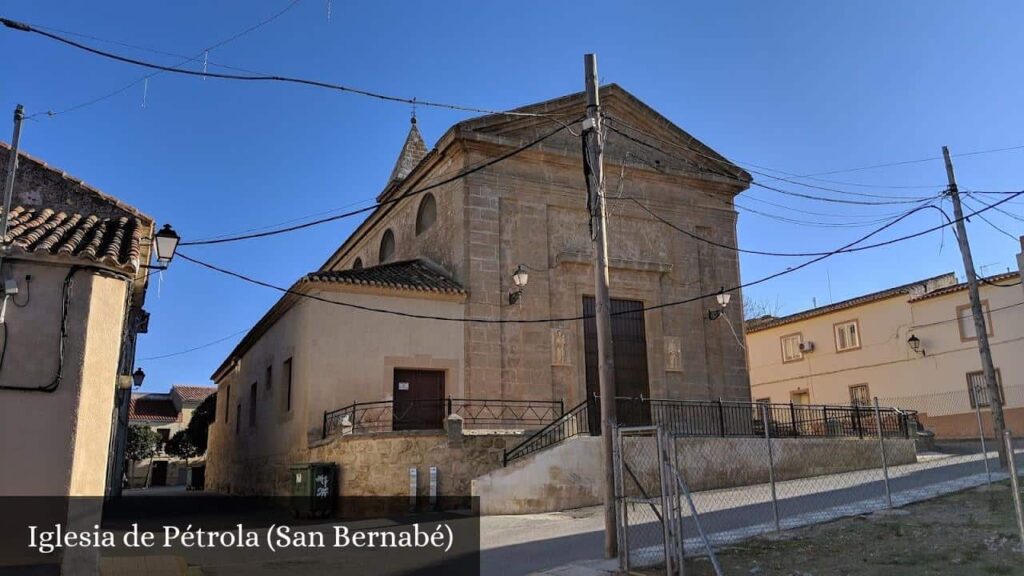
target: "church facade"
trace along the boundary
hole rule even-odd
[[[327,436],[325,413],[354,403],[442,398],[561,402],[566,409],[592,397],[597,390],[596,345],[593,322],[594,271],[579,131],[586,101],[582,92],[521,108],[527,115],[489,115],[455,124],[428,150],[414,122],[377,207],[318,270],[306,275],[260,320],[212,376],[218,387],[218,413],[213,432],[228,451],[249,450],[268,455]],[[750,400],[744,348],[722,319],[709,319],[709,309],[720,309],[714,298],[696,298],[740,285],[738,255],[674,230],[664,222],[719,244],[735,245],[737,216],[732,198],[747,188],[750,176],[620,87],[613,84],[600,89],[606,123],[605,168],[617,397]],[[741,331],[742,295],[735,292],[724,318]],[[525,287],[518,287],[513,277],[517,270],[528,275]],[[553,132],[534,145],[512,152]]]

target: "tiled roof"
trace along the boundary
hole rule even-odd
[[[915,302],[960,291],[967,290],[968,284],[965,282],[942,288],[914,297],[909,301]],[[984,288],[988,283],[997,284],[1006,284],[1006,281],[1015,279],[1019,277],[1020,273],[1016,271],[1012,271],[979,279],[979,288]]]
[[[184,402],[201,402],[217,390],[216,388],[207,386],[176,385],[172,387],[171,393],[176,395]]]
[[[783,317],[767,316],[750,320],[745,323],[745,332],[750,333],[760,331],[854,307],[895,296],[910,294],[917,290],[923,291],[929,286],[945,283],[955,283],[956,278],[954,273],[945,274],[860,296],[840,302],[807,310]],[[934,291],[942,290],[942,287]]]
[[[302,278],[299,282],[321,282],[403,290],[449,294],[465,294],[465,290],[442,269],[424,260],[414,259],[358,269],[327,271],[320,271],[309,274]]]
[[[133,394],[130,400],[129,411],[129,421],[164,422],[178,422],[179,414],[169,395],[161,394],[143,394],[139,395]]]
[[[20,250],[26,253],[50,255],[99,263],[121,269],[137,270],[140,263],[140,250],[142,227],[135,217],[105,218],[44,208],[17,206],[11,209],[7,240],[13,243],[12,250]]]

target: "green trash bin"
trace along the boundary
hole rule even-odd
[[[294,465],[290,468],[291,476],[291,506],[293,514],[298,517],[322,517],[329,516],[333,513],[337,492],[336,481],[337,483],[336,465],[332,463],[319,462]]]

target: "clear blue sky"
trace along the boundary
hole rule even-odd
[[[259,71],[317,78],[397,95],[502,109],[581,90],[583,52],[598,52],[602,81],[618,83],[730,159],[802,174],[938,156],[944,143],[956,153],[1024,145],[1024,35],[1020,34],[1024,3],[939,1],[639,3],[571,2],[335,2],[328,22],[325,0],[303,0],[274,22],[210,53],[210,61]],[[172,225],[189,238],[236,232],[370,200],[380,192],[408,128],[409,107],[304,87],[195,79],[165,74],[150,79],[144,110],[142,84],[83,109],[25,124],[23,149]],[[204,383],[239,337],[194,353],[161,360],[144,359],[215,340],[251,326],[279,295],[178,261],[150,289],[147,306],[152,313],[151,332],[140,339],[139,363],[149,373],[145,389],[165,389],[173,383]],[[9,0],[0,10],[2,16],[189,56],[281,10],[290,0],[67,3],[39,0]],[[38,37],[2,29],[0,33],[0,111],[6,119],[17,102],[30,112],[64,109],[118,89],[146,72],[91,56]],[[839,256],[750,290],[746,296],[778,301],[788,312],[931,275],[962,269],[953,236],[936,234],[881,250]],[[193,255],[283,285],[316,268],[358,223],[350,220],[275,238],[190,250]],[[742,213],[739,238],[744,247],[766,250],[824,249],[841,246],[871,228],[808,227]],[[853,207],[801,200],[754,188],[739,199],[751,208],[802,220],[861,223],[901,207]],[[1024,189],[1023,150],[957,158],[961,188],[997,190]],[[931,186],[907,190],[840,187],[872,193],[919,194],[940,190],[946,178],[940,161],[836,174],[824,178],[864,184]],[[991,274],[1013,265],[1018,245],[976,218],[969,228],[978,267]],[[465,113],[419,109],[420,126],[429,145]],[[743,256],[742,275],[748,281],[802,261],[798,259]],[[891,237],[938,224],[935,212],[912,217],[887,234]],[[173,65],[177,59],[87,40],[101,47]],[[991,212],[990,220],[1015,236],[1024,232],[1022,222]],[[850,217],[814,216],[764,205],[759,199],[807,211]],[[1024,215],[1024,200],[1005,207]],[[4,121],[0,138],[9,139],[10,121]],[[786,189],[836,196],[785,184]]]

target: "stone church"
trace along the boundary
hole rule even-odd
[[[519,402],[560,402],[563,411],[592,397],[597,390],[596,339],[593,320],[578,320],[593,313],[594,275],[579,132],[586,99],[578,93],[520,108],[529,115],[492,114],[456,123],[428,150],[414,120],[376,208],[318,269],[299,279],[250,331],[212,376],[218,387],[218,411],[211,448],[258,457],[289,453],[338,431],[351,432],[355,423],[329,421],[330,412],[360,403],[390,403],[391,429],[440,428],[446,410],[415,408],[440,399],[485,401],[507,407]],[[740,284],[737,253],[700,242],[670,228],[630,199],[680,228],[722,244],[735,245],[737,216],[732,198],[746,188],[751,177],[616,84],[600,88],[607,129],[605,159],[614,352],[618,397],[679,399],[750,399],[745,356],[739,341],[723,320],[742,330],[740,293],[722,312],[726,318],[710,319],[709,310],[721,311],[714,297],[676,305],[672,304]],[[518,154],[494,160],[570,122],[574,123]],[[475,168],[479,169],[424,192],[420,190]],[[526,286],[515,285],[515,271],[527,273]],[[407,421],[398,427],[400,407]]]

